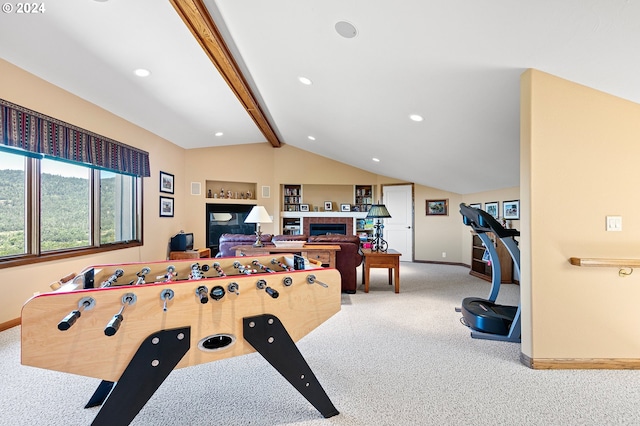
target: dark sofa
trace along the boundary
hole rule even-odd
[[[358,236],[352,235],[335,235],[310,236],[308,240],[309,244],[316,244],[339,245],[341,249],[336,255],[336,269],[341,272],[342,282],[342,292],[355,294],[357,286],[357,268],[362,263],[363,257],[360,247],[360,240]]]
[[[235,251],[232,247],[240,245],[253,245],[256,241],[256,235],[234,234],[225,233],[220,236],[219,241],[219,245],[217,257],[231,257],[236,256]],[[260,239],[264,245],[268,245],[273,246],[271,234],[262,234]]]
[[[357,236],[351,235],[327,235],[306,237],[306,235],[279,235],[273,236],[269,234],[262,234],[261,240],[265,246],[274,245],[272,241],[306,241],[310,244],[338,245],[342,249],[336,253],[336,269],[340,272],[342,281],[341,286],[342,292],[349,293],[355,293],[357,286],[357,268],[362,262],[363,258],[360,248],[360,240]],[[223,234],[219,240],[219,252],[215,257],[226,257],[235,256],[235,251],[230,248],[239,245],[252,245],[256,239],[256,235],[232,234]]]

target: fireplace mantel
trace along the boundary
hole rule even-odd
[[[305,235],[310,235],[309,225],[312,223],[343,223],[347,225],[347,234],[356,235],[356,219],[362,218],[366,218],[367,212],[343,212],[337,211],[328,212],[322,211],[324,212],[280,212],[282,218],[301,218],[301,233]]]
[[[368,214],[365,212],[343,212],[337,211],[325,212],[327,211],[319,212],[285,212],[280,212],[281,217],[286,218],[299,218],[322,217],[334,218],[338,217],[361,218],[365,218]]]

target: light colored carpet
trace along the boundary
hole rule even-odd
[[[257,353],[174,371],[137,416],[132,425],[450,425],[640,425],[640,371],[599,370],[555,371],[532,370],[519,363],[520,344],[471,339],[468,330],[459,323],[460,314],[453,311],[465,296],[487,296],[489,284],[468,275],[468,269],[456,266],[406,263],[401,264],[401,293],[396,295],[386,281],[386,270],[373,269],[371,293],[365,294],[360,286],[356,295],[343,295],[342,311],[298,342],[298,347],[341,414],[326,420]],[[20,365],[19,331],[18,327],[0,333],[0,425],[89,425],[100,408],[82,409],[98,384],[99,380],[28,367]],[[498,302],[513,303],[518,299],[518,286],[504,285]]]

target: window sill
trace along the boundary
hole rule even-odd
[[[144,245],[138,241],[121,243],[106,245],[99,247],[94,247],[54,252],[49,252],[38,256],[34,255],[22,255],[13,257],[9,257],[0,260],[0,269],[10,268],[13,267],[53,261],[89,255],[140,246]]]

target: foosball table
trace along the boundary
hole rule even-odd
[[[90,266],[55,283],[56,290],[35,296],[26,302],[22,310],[21,363],[26,365],[102,379],[85,407],[102,406],[92,425],[128,425],[173,370],[241,355],[257,351],[305,397],[325,418],[339,414],[294,343],[340,310],[341,277],[336,269],[324,268],[298,256],[285,255],[166,261]]]

